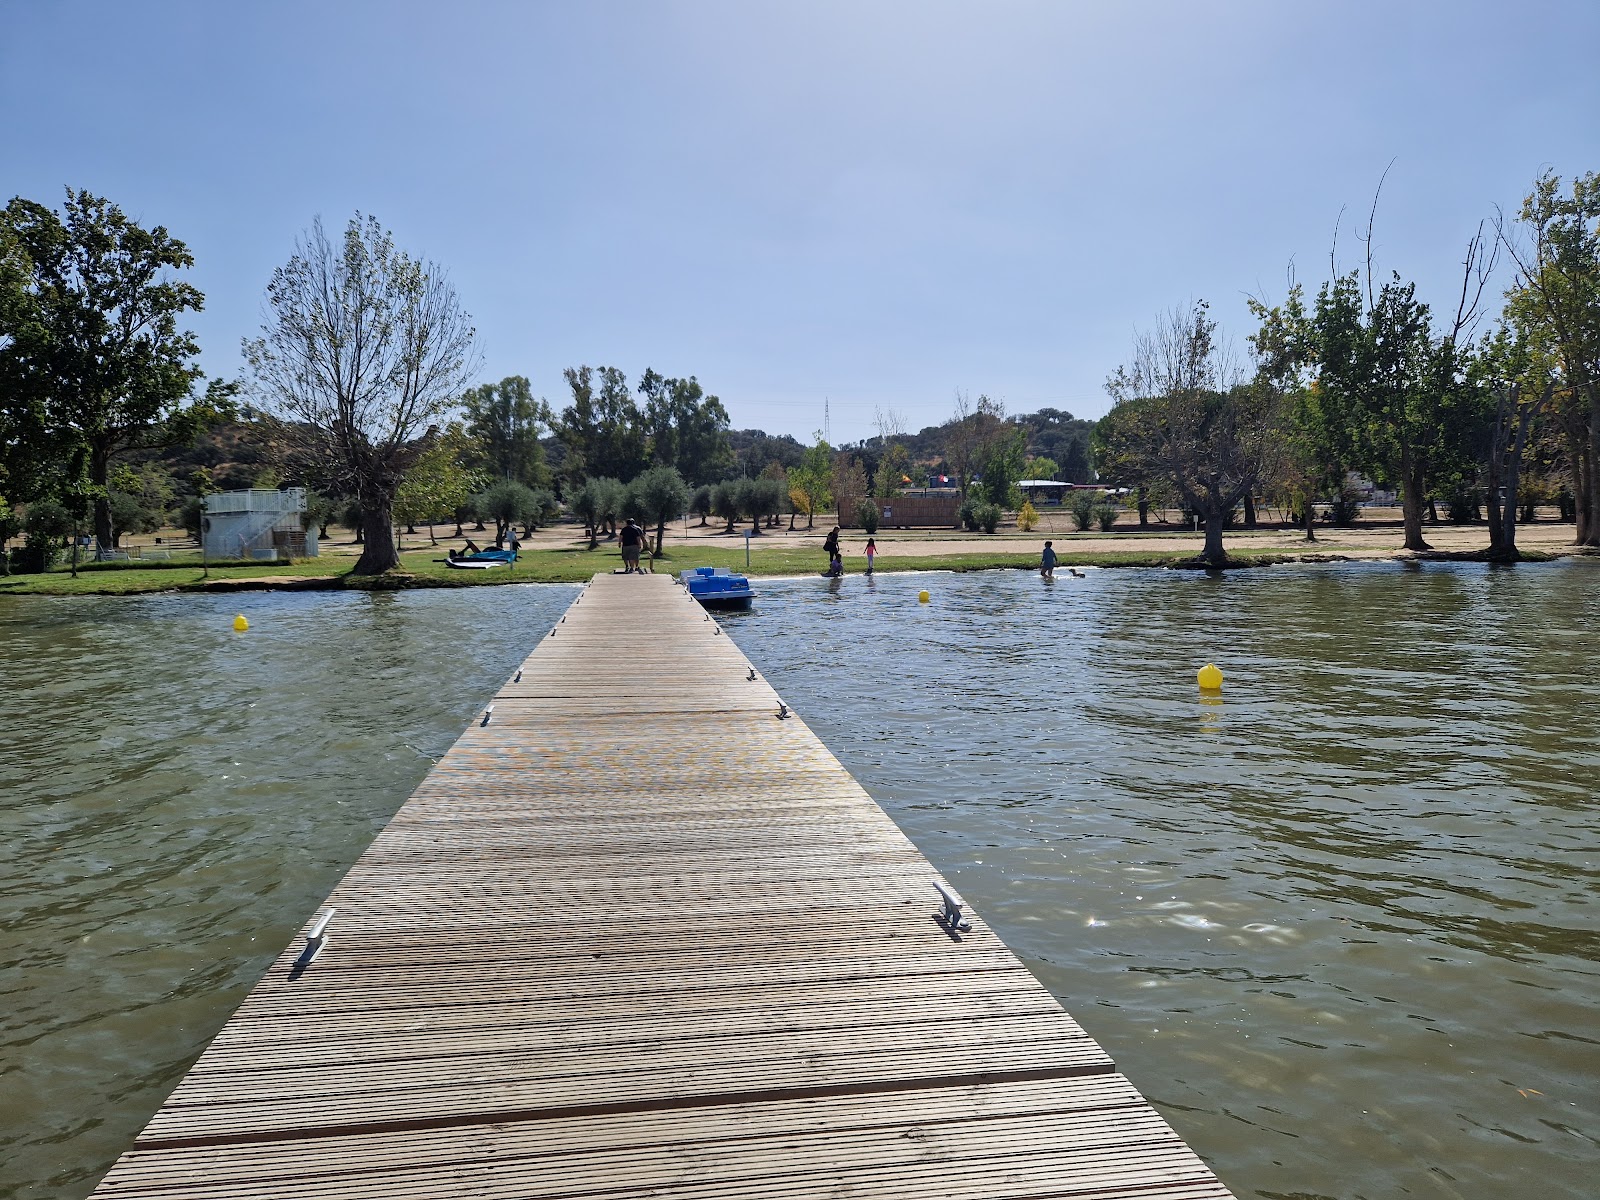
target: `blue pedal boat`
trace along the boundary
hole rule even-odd
[[[747,576],[730,572],[727,568],[701,567],[680,572],[678,581],[706,608],[747,608],[754,597]]]

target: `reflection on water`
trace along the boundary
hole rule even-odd
[[[810,580],[763,585],[756,610],[724,619],[743,650],[1240,1196],[1351,1199],[1389,1197],[1593,1197],[1597,1161],[1597,934],[1600,732],[1593,686],[1600,639],[1600,563],[1571,562],[1505,570],[1477,566],[1372,564],[1264,569],[1225,576],[1119,569],[1046,582],[1024,572]],[[1227,673],[1221,698],[1199,695],[1193,672],[1213,660]]]
[[[571,587],[505,587],[394,594],[59,599],[10,598],[0,602],[0,1005],[0,1196],[81,1198],[127,1144],[259,975],[442,752],[576,594]],[[252,621],[245,635],[230,630],[236,610]]]

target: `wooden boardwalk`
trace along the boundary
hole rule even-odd
[[[93,1195],[97,1197],[350,1198],[769,1198],[1097,1197],[1215,1200],[1230,1195],[983,922],[954,937],[937,920],[936,872],[798,717],[778,718],[780,700],[713,620],[666,576],[598,576],[578,600],[497,694],[489,725],[474,721],[326,901],[338,910],[319,958],[297,972],[303,942],[286,949]]]

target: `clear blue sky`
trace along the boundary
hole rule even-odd
[[[999,396],[1014,413],[1049,405],[1096,417],[1108,406],[1102,383],[1157,312],[1202,296],[1242,345],[1247,293],[1281,296],[1290,259],[1310,285],[1323,279],[1339,210],[1349,205],[1341,246],[1349,266],[1375,185],[1393,159],[1376,224],[1378,264],[1411,276],[1440,308],[1451,301],[1464,241],[1497,204],[1513,209],[1537,172],[1600,170],[1600,3],[1520,3],[934,3],[349,2],[268,3],[0,0],[0,191],[58,204],[64,184],[91,189],[189,242],[208,309],[194,320],[209,373],[238,374],[240,337],[256,331],[265,281],[315,214],[337,229],[357,209],[375,214],[407,249],[445,264],[479,331],[485,379],[523,373],[557,406],[566,402],[561,368],[582,363],[696,376],[726,403],[735,424],[810,437],[830,396],[835,442],[869,435],[875,407],[899,410],[914,428],[948,417],[956,389]]]

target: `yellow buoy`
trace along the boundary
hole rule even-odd
[[[919,592],[918,597],[919,603],[926,604],[930,602],[931,598],[930,594],[926,589]]]
[[[243,632],[248,630],[249,626],[248,620],[240,613],[233,619],[232,626],[235,632]]]
[[[1201,690],[1208,691],[1219,691],[1222,687],[1224,675],[1214,663],[1208,663],[1197,672],[1197,681]]]

